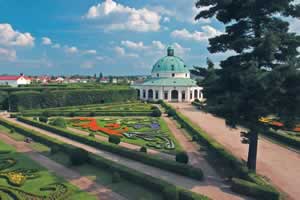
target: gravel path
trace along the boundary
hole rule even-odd
[[[87,192],[93,195],[98,199],[105,200],[127,200],[125,198],[116,193],[115,193],[108,188],[93,181],[81,175],[75,171],[68,168],[42,155],[31,148],[27,143],[23,142],[16,141],[11,138],[4,133],[0,133],[0,139],[4,142],[15,147],[17,151],[22,153],[28,156],[28,157],[41,165],[51,172],[63,178],[83,191]]]
[[[175,156],[158,151],[151,149],[147,148],[147,153],[158,156],[165,159],[175,160]],[[137,151],[139,151],[141,147],[137,145],[132,144],[123,142],[122,141],[119,145],[126,148]],[[75,133],[88,136],[89,134],[89,132],[85,131],[70,127],[67,128],[67,129]],[[100,139],[99,140],[108,142],[108,138],[100,135],[98,134],[95,135],[96,139]]]
[[[186,137],[184,130],[177,127],[175,121],[163,115],[163,117],[172,133],[182,147],[187,153],[189,157],[189,164],[195,167],[200,167],[204,173],[206,177],[203,184],[207,184],[205,194],[213,199],[220,200],[232,200],[251,199],[249,198],[243,197],[237,194],[233,193],[230,189],[230,185],[225,182],[216,172],[209,164],[204,158],[204,154],[199,151],[200,147],[197,143],[192,142],[191,140]]]
[[[267,177],[271,182],[281,190],[288,195],[288,199],[299,199],[300,193],[299,187],[300,185],[300,154],[295,152],[262,138],[260,137],[258,149],[257,173]],[[248,145],[242,144],[240,136],[241,128],[237,129],[231,129],[226,126],[224,120],[207,113],[202,112],[190,104],[177,103],[171,105],[174,107],[184,115],[187,117],[220,143],[224,145],[225,148],[239,158],[246,160],[247,159]]]

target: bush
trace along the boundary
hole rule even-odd
[[[40,116],[39,119],[40,122],[47,123],[48,121],[48,117],[44,116]]]
[[[62,128],[66,128],[67,127],[66,122],[64,118],[56,118],[49,124]]]
[[[167,115],[170,117],[172,117],[176,115],[176,111],[173,109],[168,109],[167,111]]]
[[[75,166],[83,165],[84,164],[88,162],[88,152],[82,149],[76,148],[71,154],[70,156],[71,164]]]
[[[176,154],[176,162],[187,164],[189,160],[187,153],[183,152],[180,152]]]
[[[38,121],[38,118],[37,117],[33,117],[34,122],[35,121]]]
[[[51,147],[51,152],[50,152],[52,155],[58,153],[60,150],[59,146],[55,145]]]
[[[121,181],[121,177],[119,173],[118,172],[114,172],[112,175],[112,183],[119,183]]]
[[[95,138],[95,134],[94,133],[90,133],[89,136],[90,137],[91,137]]]
[[[108,142],[109,141],[111,143],[118,145],[121,141],[120,137],[114,135],[110,135],[109,138]]]
[[[169,187],[165,187],[163,191],[163,199],[166,200],[178,200],[178,192],[175,186],[171,186]]]
[[[140,152],[147,153],[147,147],[143,146],[140,148]]]
[[[11,128],[10,131],[10,133],[15,133],[15,129],[13,128]]]
[[[266,200],[264,199],[272,200],[279,200],[280,198],[280,193],[279,193],[271,188],[271,187],[260,185],[254,183],[239,179],[233,178],[232,181],[232,188],[231,186],[232,191],[237,192],[237,193],[247,195],[255,198],[256,199]]]
[[[162,113],[161,112],[157,107],[155,110],[154,108],[151,114],[152,117],[161,117]]]

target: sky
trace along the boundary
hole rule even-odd
[[[205,66],[206,58],[210,58],[217,64],[231,54],[229,53],[211,55],[207,50],[209,38],[222,34],[225,27],[214,19],[195,21],[194,17],[200,11],[195,8],[195,0],[62,0],[0,0],[0,73],[15,74],[24,73],[28,75],[63,75],[80,74],[91,75],[101,72],[105,75],[143,75],[150,74],[151,68],[159,58],[166,55],[166,48],[172,45],[175,49],[175,54],[183,58],[188,66]],[[300,32],[300,19],[292,19],[291,24],[291,31]]]

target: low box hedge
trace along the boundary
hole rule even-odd
[[[83,116],[81,117],[90,116],[151,116],[153,112],[149,111],[128,111],[124,112],[116,111],[47,111],[48,116],[63,116],[67,117],[72,116]],[[30,117],[35,116],[39,116],[43,114],[43,112],[34,112],[26,111],[22,113],[21,112],[22,116]]]
[[[231,187],[232,191],[243,194],[248,195],[254,197],[259,200],[276,200],[280,199],[280,193],[276,191],[273,190],[275,189],[268,187],[262,187],[262,186],[251,182],[236,178],[233,178],[232,181]]]
[[[165,188],[171,188],[175,189],[178,194],[178,200],[209,200],[211,199],[203,195],[197,194],[169,183],[156,177],[144,174],[138,171],[131,169],[127,167],[94,154],[90,153],[88,155],[88,162],[94,166],[108,170],[112,172],[118,172],[121,176],[123,178],[131,182],[142,185],[147,188],[154,190],[161,193],[167,189]],[[66,144],[58,140],[39,133],[36,131],[25,128],[20,126],[16,124],[0,118],[0,124],[8,128],[13,128],[25,136],[33,138],[36,141],[48,146],[53,147],[57,147],[62,150],[69,155],[81,149],[72,145]]]
[[[144,153],[128,149],[124,147],[114,145],[104,141],[100,141],[94,138],[82,135],[77,134],[62,128],[56,127],[43,123],[39,122],[23,117],[19,117],[18,120],[36,127],[49,131],[54,133],[68,138],[94,147],[98,149],[106,151],[138,161],[143,163],[149,165],[165,170],[184,176],[186,176],[198,180],[203,180],[203,173],[201,169],[192,167],[193,166],[178,163],[174,161],[162,159],[152,155],[144,154]]]
[[[300,150],[300,139],[295,138],[290,136],[289,135],[280,133],[273,130],[270,130],[268,131],[260,133],[263,134],[265,136],[275,140],[276,141],[290,147],[294,148],[298,150]]]
[[[232,169],[235,173],[234,177],[235,176],[241,179],[244,179],[257,186],[261,188],[261,192],[259,193],[253,192],[252,187],[249,187],[249,192],[244,191],[248,189],[242,190],[236,190],[236,192],[247,195],[257,197],[258,194],[261,194],[261,196],[268,195],[273,192],[273,196],[279,198],[280,194],[277,190],[264,180],[258,176],[254,173],[250,172],[246,166],[238,159],[225,149],[222,145],[212,138],[198,127],[195,125],[186,117],[172,108],[171,106],[164,102],[161,102],[161,105],[167,110],[174,110],[175,112],[173,117],[177,120],[180,125],[187,130],[187,131],[192,137],[196,136],[202,144],[205,144],[209,149],[209,150],[213,152],[223,164],[225,166]],[[244,184],[243,187],[245,188],[250,185]],[[265,190],[267,194],[263,194]]]

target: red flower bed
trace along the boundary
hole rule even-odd
[[[108,124],[104,127],[102,127],[97,124],[97,120],[93,118],[89,118],[79,117],[81,118],[77,118],[73,121],[77,121],[78,120],[82,122],[88,122],[86,123],[77,123],[72,125],[77,126],[79,126],[83,128],[88,129],[92,131],[100,131],[106,134],[110,135],[114,135],[122,137],[122,133],[129,130],[128,129],[126,126],[124,129],[120,130],[112,130],[115,129],[121,128],[119,124]],[[111,129],[112,128],[114,129]]]

